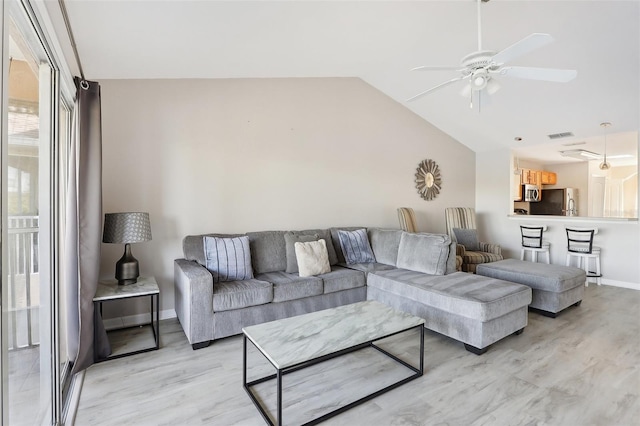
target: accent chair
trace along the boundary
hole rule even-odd
[[[397,209],[401,230],[412,233],[416,233],[417,229],[414,210],[411,208],[402,207]]]
[[[503,260],[501,245],[478,241],[476,223],[476,217],[474,208],[461,208],[445,208],[445,214],[446,230],[451,239],[457,243],[457,255],[462,256],[462,272],[475,273],[477,264],[488,263]]]

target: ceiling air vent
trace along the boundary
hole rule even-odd
[[[571,132],[560,132],[562,133],[550,134],[548,135],[549,139],[551,139],[553,140],[562,138],[571,137],[575,135]]]

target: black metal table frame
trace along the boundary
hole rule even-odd
[[[147,326],[151,326],[155,342],[155,346],[150,347],[134,351],[127,352],[103,358],[97,358],[96,356],[95,362],[101,362],[151,351],[159,349],[159,292],[155,293],[138,295],[133,295],[129,297],[124,297],[94,301],[94,315],[97,321],[98,315],[102,318],[102,306],[104,302],[112,302],[124,299],[129,299],[148,296],[151,300],[150,309],[150,322],[146,323],[140,324],[108,330],[108,332]],[[97,348],[97,333],[94,332],[94,348]],[[155,325],[154,322],[154,305],[155,307]]]
[[[285,374],[291,373],[333,358],[365,348],[372,347],[398,363],[412,370],[414,374],[339,408],[303,424],[303,426],[315,425],[393,389],[422,376],[424,369],[424,323],[368,341],[339,351],[306,361],[281,369],[274,366],[276,373],[247,383],[247,339],[247,335],[243,333],[243,384],[244,388],[266,422],[271,426],[275,426],[268,414],[251,389],[252,386],[271,380],[276,379],[277,389],[277,425],[282,426],[282,379]],[[410,331],[419,328],[420,340],[420,355],[419,368],[415,367],[376,345],[374,343],[392,336]],[[269,360],[255,344],[251,342],[266,359]]]

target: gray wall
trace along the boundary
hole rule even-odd
[[[274,229],[296,229],[350,225],[398,227],[396,207],[414,207],[420,231],[444,232],[444,207],[475,205],[475,153],[358,78],[299,79],[157,80],[102,80],[104,196],[104,212],[149,211],[153,235],[152,242],[133,245],[133,254],[139,259],[142,274],[155,276],[161,286],[161,310],[173,310],[173,259],[182,257],[181,240],[185,235],[209,232],[241,232]],[[440,165],[443,180],[442,193],[433,201],[423,201],[415,190],[414,175],[419,162],[429,157]],[[124,247],[103,243],[102,276],[110,278]],[[114,309],[107,316],[124,314]]]

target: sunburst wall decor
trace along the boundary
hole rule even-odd
[[[440,171],[438,166],[435,161],[428,159],[422,161],[416,170],[415,178],[416,176],[416,187],[421,197],[425,200],[433,200],[440,192],[442,181]]]

